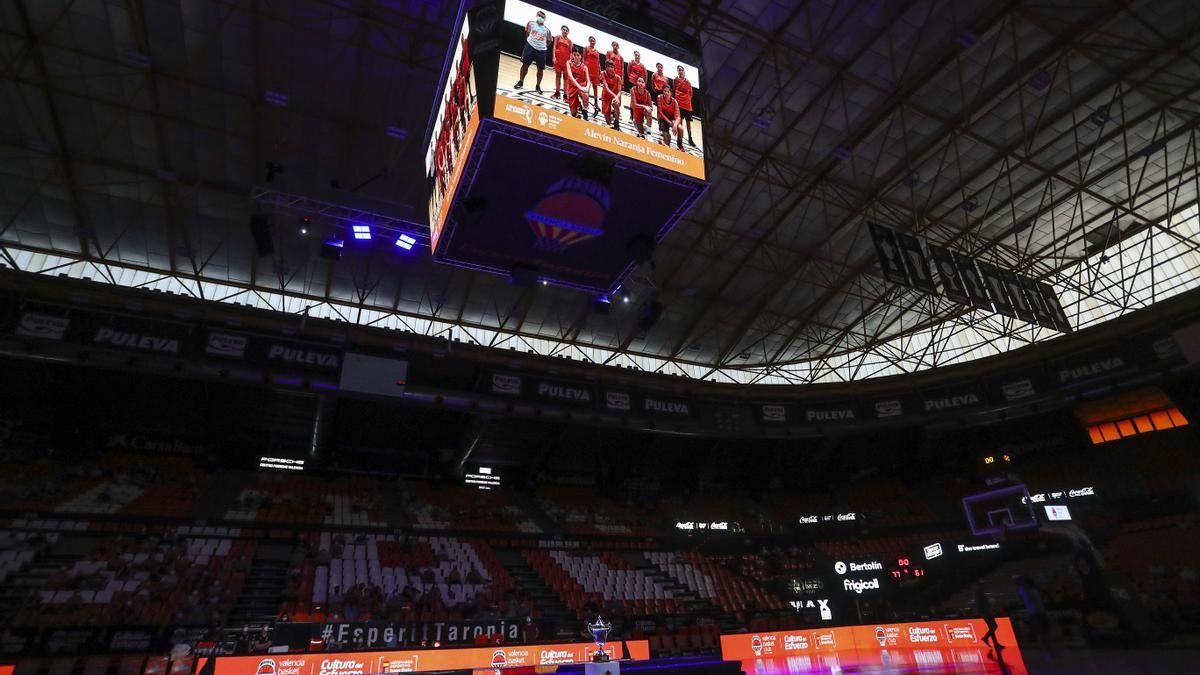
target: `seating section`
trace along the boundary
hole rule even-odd
[[[384,527],[388,525],[383,514],[379,481],[344,477],[332,480],[325,480],[304,476],[259,474],[238,496],[236,505],[224,514],[227,520],[332,525],[355,527]]]
[[[194,463],[187,458],[124,455],[117,454],[104,457],[94,473],[102,478],[92,486],[59,504],[55,510],[62,513],[87,514],[91,515],[112,514],[140,515],[159,517],[178,517],[189,513],[207,481],[207,475],[197,469]]]
[[[239,539],[180,537],[162,539],[156,536],[118,536],[55,539],[54,558],[39,566],[26,560],[26,570],[17,570],[12,576],[22,575],[20,587],[28,591],[11,620],[11,625],[104,625],[120,623],[164,624],[169,622],[199,624],[225,620],[242,587],[257,542]],[[88,549],[85,554],[72,556],[66,552]]]
[[[29,462],[6,462],[0,465],[0,472],[5,478],[0,484],[0,502],[7,511],[18,513],[46,513],[55,511],[60,504],[76,498],[102,482],[103,478],[79,466],[68,467],[65,471],[62,466],[46,461]]]
[[[463,617],[468,608],[477,609],[497,601],[508,576],[490,548],[481,542],[472,544],[452,537],[406,537],[394,535],[362,534],[355,536],[324,532],[319,535],[319,560],[329,559],[327,564],[306,564],[302,571],[299,602],[282,604],[280,611],[301,619],[323,620],[338,613],[349,620],[390,616],[397,619],[441,621]]]
[[[1130,577],[1138,593],[1155,609],[1169,612],[1181,606],[1200,607],[1200,579],[1197,575],[1200,564],[1200,523],[1197,519],[1174,516],[1143,521],[1128,524],[1102,548],[1106,562],[1113,569]]]
[[[462,485],[434,487],[418,482],[408,482],[405,487],[405,507],[412,514],[410,522],[415,528],[426,530],[443,530],[450,529],[475,532],[515,532],[535,534],[543,532],[535,521],[518,506],[510,502],[502,492],[479,490]]]
[[[682,559],[679,553],[651,552],[644,553],[647,560],[705,600],[714,600],[716,596],[715,584],[712,577],[698,570],[694,565]]]
[[[712,597],[719,608],[730,612],[741,612],[749,610],[782,610],[788,605],[773,594],[730,570],[728,566],[734,556],[708,556],[694,551],[682,554],[676,554],[675,563],[690,566],[695,577],[711,580],[714,593]]]
[[[598,555],[577,554],[561,550],[529,550],[523,552],[525,559],[546,584],[555,591],[566,606],[580,618],[585,618],[587,605],[592,604],[611,613],[615,608],[628,615],[639,616],[664,615],[678,611],[682,606],[681,602],[660,585],[613,552],[605,552]]]
[[[868,539],[849,539],[822,541],[816,542],[816,547],[831,558],[840,559],[877,558],[885,560],[893,559],[898,556],[906,555],[921,545],[933,541],[961,538],[962,530],[947,530],[943,531],[914,534],[875,537]]]
[[[24,570],[29,564],[33,562],[39,551],[46,544],[51,544],[58,540],[59,534],[55,533],[44,535],[26,532],[0,532],[0,584],[4,584],[6,580]]]
[[[646,525],[644,520],[628,510],[596,495],[594,488],[549,486],[539,490],[537,501],[539,508],[552,520],[562,525],[565,532],[574,535],[654,535],[657,528]]]

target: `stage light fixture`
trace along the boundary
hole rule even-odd
[[[416,243],[416,239],[409,235],[405,234],[398,235],[394,245],[406,251],[410,251]]]
[[[352,237],[357,240],[372,240],[371,228],[367,225],[355,224],[351,226]]]
[[[309,232],[310,227],[312,223],[311,218],[307,216],[302,216],[299,220],[298,229],[298,233],[302,236],[306,236]]]

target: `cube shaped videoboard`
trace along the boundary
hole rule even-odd
[[[549,0],[481,0],[463,5],[445,69],[444,87],[431,118],[426,164],[428,183],[431,251],[435,261],[504,275],[604,293],[617,289],[637,262],[644,259],[706,189],[703,99],[697,49],[676,45],[566,3]]]

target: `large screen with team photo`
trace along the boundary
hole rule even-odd
[[[500,35],[500,56],[494,117],[503,120],[703,180],[705,176],[700,74],[696,65],[557,13],[539,3],[507,0]]]
[[[437,103],[426,155],[426,170],[430,193],[429,208],[431,249],[435,249],[446,219],[445,210],[452,202],[461,177],[461,173],[479,125],[479,110],[475,78],[468,47],[469,23],[464,13],[460,30],[453,46],[453,55],[449,63],[445,84]]]

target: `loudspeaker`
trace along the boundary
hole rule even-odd
[[[269,216],[265,215],[252,215],[250,219],[250,227],[256,250],[259,257],[263,257],[271,255],[274,251],[273,242],[271,232],[271,220]]]

